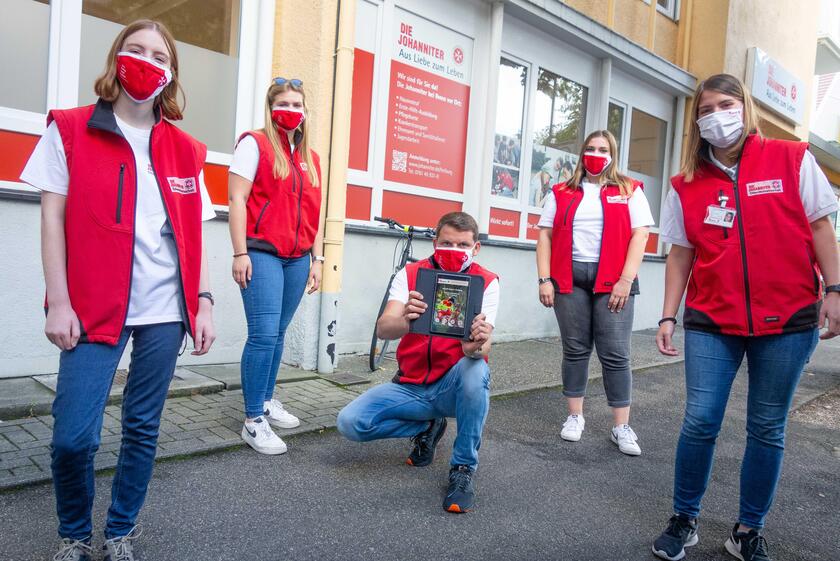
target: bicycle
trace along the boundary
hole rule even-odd
[[[378,322],[387,304],[391,287],[397,272],[404,268],[406,264],[419,261],[412,254],[412,243],[415,236],[419,235],[430,239],[434,237],[435,231],[429,228],[420,228],[412,226],[405,226],[390,218],[374,217],[375,221],[386,224],[389,229],[397,230],[403,235],[396,245],[394,252],[395,261],[394,270],[390,277],[376,318]],[[391,344],[390,340],[380,339],[377,335],[375,323],[371,342],[369,356],[369,367],[372,372],[378,369]],[[402,245],[399,261],[396,261],[396,254],[401,243]]]

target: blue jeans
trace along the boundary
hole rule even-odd
[[[248,335],[241,359],[241,377],[246,417],[254,418],[263,414],[264,402],[272,399],[283,352],[285,333],[301,300],[308,278],[311,258],[307,255],[297,258],[280,258],[263,251],[249,250],[252,267],[252,277],[246,288],[241,291],[248,328]]]
[[[92,533],[91,515],[95,492],[94,473],[94,456],[99,446],[104,412],[116,368],[131,335],[133,342],[128,380],[123,394],[122,413],[122,441],[112,487],[112,499],[105,530],[106,538],[120,537],[129,533],[144,502],[153,467],[161,415],[185,331],[182,322],[126,327],[116,345],[81,343],[74,350],[61,352],[56,395],[52,408],[54,420],[51,465],[55,489],[60,537],[75,539],[88,539]]]
[[[362,442],[388,438],[412,437],[426,430],[430,420],[442,417],[455,417],[457,421],[457,433],[451,458],[451,465],[466,465],[477,468],[482,431],[489,408],[490,369],[484,360],[464,358],[458,362],[439,380],[430,385],[386,383],[375,387],[362,394],[342,409],[338,416],[337,427],[340,433],[350,440]]]
[[[748,363],[747,443],[741,467],[739,522],[747,527],[761,529],[773,501],[782,466],[787,415],[801,374],[817,343],[818,331],[814,329],[790,334],[753,337],[732,336],[689,330],[685,331],[686,409],[676,454],[674,490],[674,512],[694,518],[699,515],[701,502],[711,474],[715,444],[724,415],[732,383],[745,355]]]

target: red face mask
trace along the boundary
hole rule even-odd
[[[436,247],[434,254],[434,260],[443,270],[453,272],[461,272],[468,268],[471,264],[473,259],[472,248],[468,249],[450,248]]]
[[[304,120],[305,117],[303,113],[295,110],[283,109],[274,109],[272,112],[272,120],[277,126],[285,130],[290,131],[297,129]]]
[[[601,174],[611,162],[611,157],[607,154],[592,153],[586,152],[583,157],[583,166],[586,171],[593,176],[597,176]]]
[[[143,56],[128,52],[118,52],[117,57],[117,77],[124,91],[128,97],[137,103],[143,103],[156,97],[172,80],[171,70]]]

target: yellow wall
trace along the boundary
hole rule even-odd
[[[647,49],[649,13],[650,5],[642,0],[613,0],[615,8],[614,23],[613,30]],[[654,52],[658,55],[672,62],[676,62],[677,46],[678,24],[663,14],[657,12]],[[608,26],[608,12],[609,0],[564,0],[565,4],[603,25]]]
[[[725,59],[729,10],[729,0],[683,0],[684,4],[688,2],[692,3],[690,21],[683,20],[681,24],[688,27],[689,38],[687,58],[688,62],[686,70],[698,77],[699,80],[722,71]]]
[[[326,180],[328,170],[334,64],[338,0],[276,0],[276,9],[273,64],[273,76],[282,76],[288,78],[298,78],[303,81],[310,113],[309,121],[313,128],[312,146],[321,157],[322,177]]]
[[[781,129],[802,139],[808,139],[808,119],[810,112],[815,59],[816,55],[817,15],[819,11],[819,0],[740,0],[730,3],[726,50],[723,71],[745,79],[747,50],[755,45],[760,48],[803,82],[806,111],[804,126],[796,127],[768,111],[762,111],[765,119]]]

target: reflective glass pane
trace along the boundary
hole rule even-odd
[[[491,190],[492,194],[516,199],[519,195],[519,183],[522,137],[522,128],[527,78],[527,67],[502,58],[500,66],[493,161],[493,174]]]
[[[546,196],[554,184],[565,181],[572,175],[585,135],[585,119],[588,89],[584,86],[540,68],[538,77],[534,121],[535,125],[531,169],[529,203],[533,206],[542,207]]]
[[[186,99],[185,118],[177,125],[208,145],[209,150],[231,153],[234,143],[239,31],[239,12],[240,0],[191,0],[172,2],[141,0],[83,0],[80,70],[80,104],[94,103],[96,99],[93,89],[94,80],[103,71],[107,54],[115,37],[124,26],[138,19],[155,19],[165,24],[176,38],[179,60],[180,80]]]
[[[4,0],[2,4],[3,10],[0,20],[0,66],[3,70],[3,77],[0,81],[0,106],[41,113],[46,112],[50,10],[49,1],[21,0]]]
[[[621,146],[623,138],[624,115],[625,111],[624,107],[609,102],[608,113],[607,129],[615,136],[617,144],[617,153],[621,155]]]
[[[629,175],[643,182],[645,187],[645,194],[649,202],[653,216],[657,224],[659,223],[660,205],[663,180],[667,122],[633,108],[630,133],[628,161],[627,167]]]

